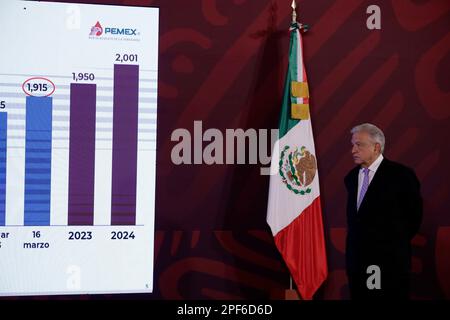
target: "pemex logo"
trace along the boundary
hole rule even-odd
[[[99,36],[103,33],[103,29],[98,20],[97,22],[91,29],[89,36]]]
[[[309,193],[313,190],[309,186],[313,181],[316,174],[317,168],[316,160],[315,156],[308,151],[304,145],[299,149],[292,150],[291,146],[285,146],[280,155],[279,172],[283,182],[287,188],[296,194],[304,195]]]

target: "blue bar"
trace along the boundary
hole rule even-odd
[[[6,173],[7,139],[7,113],[3,111],[0,115],[0,226],[5,226],[5,216],[6,184]]]
[[[30,96],[26,98],[26,132],[25,155],[25,192],[24,215],[24,225],[29,226],[40,226],[50,225],[51,163],[52,125],[52,97],[32,97]]]

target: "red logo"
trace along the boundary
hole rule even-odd
[[[92,28],[91,26],[91,30],[89,36],[99,36],[103,33],[103,29],[98,20],[97,22]]]

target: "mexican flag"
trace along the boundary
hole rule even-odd
[[[309,300],[327,277],[328,272],[327,267],[318,174],[314,141],[309,109],[309,92],[303,60],[302,45],[302,37],[297,23],[291,23],[290,35],[289,63],[286,78],[279,125],[279,138],[275,144],[272,154],[270,185],[267,214],[267,221],[272,231],[276,245],[287,265],[301,297]]]

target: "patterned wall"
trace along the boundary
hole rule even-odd
[[[151,299],[220,299],[277,298],[289,285],[289,275],[273,244],[265,219],[269,178],[260,174],[260,164],[173,165],[170,152],[177,143],[170,140],[174,129],[185,128],[194,134],[194,121],[201,120],[203,129],[265,129],[276,128],[287,61],[290,0],[208,0],[186,1],[113,0],[92,2],[160,7],[160,40],[157,183],[156,206],[155,291]],[[305,60],[311,94],[311,111],[316,143],[330,275],[326,283],[316,295],[317,299],[348,299],[347,281],[344,270],[345,206],[344,174],[352,167],[349,129],[360,122],[373,122],[383,129],[387,138],[385,156],[413,167],[421,180],[425,211],[420,233],[413,241],[413,297],[417,299],[450,299],[450,204],[449,200],[450,182],[448,135],[450,123],[450,0],[380,0],[376,1],[348,0],[299,0],[299,20],[312,26],[304,36]],[[371,15],[365,12],[370,5],[380,6],[381,30],[369,30],[365,23]]]

